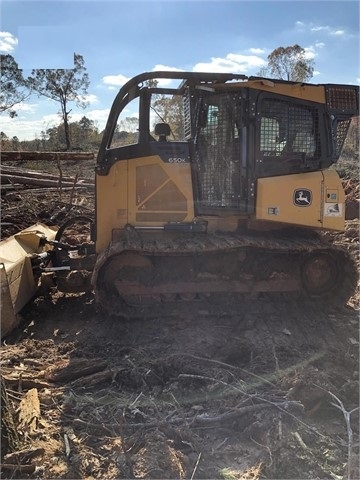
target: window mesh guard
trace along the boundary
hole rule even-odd
[[[333,131],[334,144],[335,150],[335,155],[337,159],[340,156],[347,134],[351,121],[351,119],[347,119],[345,120],[341,120],[337,122],[334,126]]]
[[[275,161],[279,161],[279,156],[291,159],[317,160],[320,156],[320,141],[318,123],[318,112],[316,108],[309,106],[303,107],[285,101],[269,99],[262,102],[260,116],[260,155],[265,162],[269,160],[273,157]]]
[[[199,129],[195,142],[199,200],[199,206],[210,207],[239,208],[241,187],[240,180],[240,148],[237,128],[235,123],[237,99],[230,95],[218,95],[210,98],[207,105],[204,101],[203,110],[206,115],[206,126]]]

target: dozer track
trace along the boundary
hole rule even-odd
[[[285,293],[295,293],[305,297],[341,305],[345,303],[354,292],[357,282],[357,272],[355,263],[348,252],[332,245],[313,232],[284,234],[217,233],[169,235],[150,238],[129,225],[99,256],[93,273],[92,282],[98,303],[110,314],[129,318],[147,315],[160,315],[174,308],[174,303],[182,306],[186,302],[196,302],[201,305],[221,304],[224,311],[244,295],[252,295],[262,292]]]

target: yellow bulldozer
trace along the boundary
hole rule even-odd
[[[345,302],[353,292],[357,282],[357,272],[353,261],[346,251],[325,242],[320,230],[345,230],[345,197],[339,176],[332,166],[339,158],[352,117],[359,115],[359,86],[348,85],[300,83],[233,74],[157,71],[137,75],[122,87],[113,102],[98,154],[95,172],[96,184],[95,220],[91,222],[91,243],[74,246],[65,243],[66,230],[80,219],[75,218],[67,221],[48,242],[41,241],[48,249],[36,263],[36,272],[50,265],[55,271],[58,288],[64,291],[94,290],[96,301],[110,314],[121,316],[143,315],[150,309],[160,309],[184,302],[216,302],[262,292],[292,292],[328,301]],[[131,118],[131,135],[123,126]]]

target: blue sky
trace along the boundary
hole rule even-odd
[[[359,1],[302,1],[182,0],[172,1],[138,0],[125,1],[73,0],[45,1],[19,0],[1,0],[0,53],[13,55],[26,77],[33,68],[72,68],[74,52],[83,55],[91,83],[88,92],[89,107],[80,111],[72,104],[71,120],[76,121],[85,115],[95,121],[101,131],[104,127],[109,109],[117,91],[124,82],[136,74],[157,69],[176,69],[190,71],[225,71],[255,76],[266,63],[267,55],[277,47],[300,44],[315,63],[315,74],[311,81],[315,83],[359,83]],[[18,117],[11,119],[3,113],[0,117],[1,130],[11,137],[15,135],[21,140],[40,137],[40,132],[60,122],[58,103],[32,96],[18,109]]]

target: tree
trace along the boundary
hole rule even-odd
[[[70,129],[71,135],[73,139],[73,147],[79,150],[85,151],[99,148],[100,138],[98,129],[96,126],[94,121],[84,116],[77,122],[72,122],[70,125]]]
[[[20,142],[18,137],[17,136],[13,136],[12,139],[12,148],[15,152],[16,151],[20,148],[19,147]]]
[[[17,63],[11,55],[0,55],[1,66],[0,79],[0,112],[7,112],[13,119],[17,114],[13,107],[26,99],[30,94],[28,87],[28,82],[24,78],[22,72]]]
[[[169,123],[172,137],[176,140],[183,140],[184,136],[183,119],[183,99],[181,95],[161,94],[156,94],[152,96],[150,109],[155,113],[155,117],[153,119],[153,128],[157,122]],[[146,82],[149,88],[156,88],[158,85],[158,80],[153,79]]]
[[[1,131],[0,133],[1,145],[1,150],[3,151],[7,151],[11,149],[10,146],[10,142],[7,135],[6,136],[5,132]]]
[[[273,78],[299,82],[304,82],[312,78],[314,70],[313,66],[314,62],[312,59],[306,58],[306,53],[304,49],[296,44],[295,45],[286,47],[279,47],[272,51],[268,56],[268,66],[264,68],[260,71],[260,75],[265,76],[269,75]]]
[[[85,108],[88,104],[84,98],[87,93],[87,89],[90,83],[89,78],[84,65],[84,60],[82,56],[74,53],[74,69],[33,69],[29,78],[29,82],[33,90],[40,96],[44,96],[60,103],[61,111],[61,116],[63,121],[66,145],[66,149],[70,151],[71,145],[69,123],[69,115],[71,111],[67,105],[71,102],[75,102],[75,104],[81,108]]]
[[[161,118],[161,121],[169,124],[173,138],[177,140],[182,140],[184,136],[183,121],[183,100],[181,96],[177,95],[160,95],[155,100],[152,105],[153,109],[156,113],[157,117]],[[156,119],[154,123],[158,123]]]

